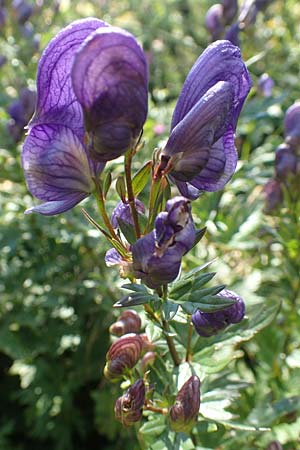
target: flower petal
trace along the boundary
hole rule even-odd
[[[97,161],[105,161],[113,159],[124,153],[135,141],[139,136],[147,115],[147,98],[148,72],[146,59],[143,51],[135,39],[130,33],[115,27],[97,29],[84,43],[75,57],[72,73],[73,87],[77,98],[84,110],[86,128],[89,133],[90,141],[90,152]]]
[[[208,161],[206,165],[200,173],[188,182],[178,181],[175,177],[171,177],[176,184],[181,194],[192,200],[198,198],[202,191],[206,191],[213,192],[222,189],[232,176],[235,170],[238,157],[234,142],[234,134],[231,126],[229,129],[211,148]]]
[[[74,198],[80,198],[79,201],[93,191],[92,175],[85,149],[75,134],[68,128],[61,125],[56,125],[38,125],[32,128],[24,143],[22,154],[22,163],[28,187],[31,193],[39,199],[52,202],[63,201],[68,201],[72,202]]]
[[[44,51],[39,63],[37,78],[37,104],[35,113],[29,127],[42,123],[61,123],[72,128],[81,138],[83,135],[83,120],[82,109],[75,96],[72,86],[70,73],[75,53],[86,37],[97,28],[108,26],[105,22],[92,18],[79,20],[74,22],[65,28],[52,39]]]
[[[170,163],[173,168],[171,172],[172,176],[181,181],[189,181],[205,168],[213,156],[214,149],[213,144],[226,132],[232,117],[234,93],[231,83],[225,82],[219,82],[210,89],[209,89],[172,131],[170,137],[161,156],[171,157]],[[225,164],[225,159],[221,158],[223,163],[221,171]]]
[[[89,195],[89,194],[77,192],[79,193],[74,193],[70,195],[64,200],[47,202],[30,208],[25,211],[25,214],[29,214],[35,212],[39,213],[43,215],[54,215],[62,213],[72,208],[81,201]]]
[[[171,128],[172,130],[181,121],[205,93],[209,89],[219,81],[227,81],[232,84],[234,91],[234,108],[231,123],[235,130],[237,120],[245,99],[251,87],[251,80],[247,69],[241,58],[240,49],[229,42],[230,41],[217,41],[207,47],[207,48],[197,60],[188,75],[184,84],[175,109],[173,114]]]

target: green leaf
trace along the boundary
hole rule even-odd
[[[121,286],[124,289],[130,290],[135,292],[139,292],[148,293],[148,291],[145,285],[133,283],[128,283],[130,284],[125,284]]]
[[[157,325],[152,322],[149,322],[146,327],[145,330],[145,331],[150,342],[154,342],[158,340],[161,336],[162,334],[162,330]]]
[[[189,291],[195,290],[198,289],[204,285],[208,282],[214,277],[216,273],[214,272],[212,273],[206,273],[193,276],[193,277],[186,279],[179,280],[178,282],[174,283],[171,289],[170,290],[170,296],[174,299],[179,299],[185,294]]]
[[[157,416],[155,416],[151,421],[150,419],[144,424],[142,426],[139,430],[139,433],[144,436],[147,435],[155,436],[159,436],[166,428],[165,417],[161,415]]]
[[[207,229],[207,227],[204,227],[204,228],[197,230],[196,231],[196,236],[195,241],[193,245],[194,248],[200,241],[203,237]]]
[[[166,321],[169,321],[173,319],[177,313],[179,306],[179,304],[173,302],[168,300],[163,304],[163,308],[164,316]]]
[[[106,174],[103,184],[103,193],[105,199],[106,197],[112,182],[112,176],[110,171],[109,170]]]
[[[124,307],[135,306],[145,304],[150,302],[159,300],[159,298],[157,295],[153,295],[147,292],[145,293],[140,292],[136,292],[136,293],[126,295],[120,300],[113,305],[113,307],[117,308]]]
[[[152,165],[152,161],[147,161],[135,174],[133,177],[132,181],[132,185],[133,191],[135,197],[139,195],[145,187],[149,179],[149,176],[151,172]]]
[[[124,178],[123,176],[119,176],[117,179],[116,184],[116,190],[119,196],[123,202],[125,202],[127,194],[127,192]]]
[[[136,241],[137,240],[134,228],[132,225],[124,221],[120,218],[117,219],[119,227],[122,233],[128,242],[128,244],[129,242],[132,246]]]

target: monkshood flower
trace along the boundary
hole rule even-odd
[[[15,142],[19,141],[23,135],[25,126],[28,122],[32,115],[34,111],[36,100],[36,92],[31,90],[27,88],[23,88],[20,92],[19,98],[11,103],[8,108],[8,112],[11,118],[8,124],[8,129],[11,135]]]
[[[132,247],[133,269],[133,273],[136,278],[142,279],[147,286],[154,289],[164,284],[169,283],[175,279],[179,273],[182,256],[192,248],[195,241],[195,229],[191,213],[191,209],[190,202],[185,198],[178,196],[168,201],[166,205],[166,211],[159,213],[155,221],[154,230],[150,233],[137,240]]]
[[[169,413],[170,424],[173,431],[178,432],[182,432],[189,433],[191,429],[196,423],[200,406],[200,382],[199,378],[195,374],[186,381],[179,391],[176,397],[175,403],[170,410]]]
[[[125,426],[130,426],[142,419],[142,411],[145,400],[145,385],[143,380],[139,379],[128,389],[124,395],[118,398],[115,404],[115,416],[117,420],[121,422]]]
[[[235,303],[219,311],[210,313],[203,312],[198,309],[192,316],[192,322],[197,332],[200,336],[207,337],[213,336],[231,324],[239,323],[244,317],[245,313],[245,305],[243,299],[233,292],[226,289],[223,289],[217,296],[229,298],[235,301]]]
[[[296,101],[293,105],[290,106],[286,112],[284,120],[284,126],[286,141],[291,145],[296,146],[296,147],[300,145],[300,102]]]
[[[19,24],[23,24],[29,19],[33,12],[33,7],[25,1],[23,0],[13,0],[12,5],[12,7],[13,13],[16,19]]]
[[[111,223],[113,227],[114,228],[118,228],[119,224],[118,220],[121,219],[121,221],[126,223],[127,224],[134,225],[130,204],[122,201],[118,203],[118,204],[114,209],[112,213],[111,219]],[[136,211],[140,214],[144,214],[145,212],[145,207],[143,203],[138,199],[135,199],[135,203]]]
[[[298,159],[292,146],[283,142],[276,150],[275,159],[275,166],[276,178],[281,181],[285,181],[290,175],[296,174],[297,170],[298,163]]]
[[[270,97],[272,94],[274,83],[273,79],[266,73],[263,73],[258,80],[258,88],[264,97]]]
[[[198,59],[190,71],[184,84],[172,117],[171,133],[165,147],[161,153],[161,161],[157,171],[157,176],[169,173],[171,180],[175,182],[182,195],[190,199],[196,199],[202,191],[216,191],[222,189],[234,173],[238,157],[234,142],[234,134],[241,109],[251,87],[251,82],[249,74],[241,56],[240,50],[228,41],[217,41],[209,46]]]
[[[27,213],[35,211],[47,215],[54,215],[70,209],[89,195],[94,189],[93,177],[97,176],[103,168],[106,161],[115,158],[126,151],[139,135],[147,113],[147,67],[145,57],[142,50],[132,35],[123,30],[113,27],[98,19],[90,18],[73,22],[50,41],[39,62],[37,78],[37,101],[35,113],[28,126],[29,132],[23,147],[22,162],[28,187],[32,194],[46,203],[29,209]]]

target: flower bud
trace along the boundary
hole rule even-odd
[[[223,19],[223,6],[220,4],[215,4],[209,8],[206,14],[205,19],[205,24],[207,29],[211,34],[213,40],[216,40],[220,38],[224,30]]]
[[[145,372],[148,368],[148,367],[153,365],[155,360],[155,356],[156,356],[154,352],[152,351],[148,351],[150,352],[145,353],[141,360],[141,368],[142,372]]]
[[[142,379],[139,379],[128,389],[124,395],[118,398],[115,404],[115,415],[117,420],[121,422],[125,426],[130,426],[137,422],[141,419],[142,415],[142,410],[145,399],[145,385]]]
[[[140,331],[141,325],[141,321],[140,317],[136,311],[134,310],[125,310],[119,318],[119,320],[112,324],[109,330],[111,334],[118,336],[121,336],[125,334],[132,333],[137,333]]]
[[[258,80],[258,85],[257,85],[259,90],[264,97],[269,97],[272,95],[272,91],[274,86],[274,82],[272,78],[266,73],[263,73]]]
[[[123,336],[113,343],[107,353],[106,358],[107,363],[104,369],[104,374],[107,379],[114,380],[122,376],[127,370],[131,369],[135,366],[139,359],[141,355],[142,347],[142,340],[139,335],[135,334],[128,334]]]
[[[276,176],[279,180],[283,181],[290,175],[296,173],[297,169],[297,158],[293,149],[290,145],[283,143],[276,149],[275,164]]]
[[[125,203],[121,201],[118,204],[114,209],[111,218],[111,223],[114,229],[119,227],[118,219],[120,219],[124,222],[131,225],[134,225],[133,216],[132,218],[131,208],[129,203]],[[144,214],[145,212],[145,208],[143,204],[140,200],[136,199],[135,200],[135,205],[136,209],[139,214]]]
[[[176,397],[175,402],[169,412],[170,425],[173,431],[178,432],[182,432],[189,433],[191,429],[195,424],[197,420],[200,404],[200,381],[197,376],[193,375],[189,379],[181,388],[178,393]]]
[[[279,441],[275,440],[277,441],[274,441],[270,442],[266,450],[283,450],[283,448]]]
[[[263,191],[265,200],[264,212],[267,214],[270,214],[276,210],[283,201],[283,194],[280,182],[278,180],[272,179],[265,184]]]
[[[228,298],[233,300],[236,302],[234,304],[219,311],[214,312],[210,313],[203,312],[198,309],[192,316],[192,321],[194,326],[196,330],[199,335],[204,337],[208,337],[212,336],[216,334],[221,330],[225,329],[228,325],[240,322],[244,317],[245,311],[245,305],[243,300],[235,293],[228,290],[224,289],[217,295],[219,296]]]
[[[299,101],[291,105],[286,112],[284,120],[284,126],[285,130],[286,142],[294,146],[300,146],[300,103]]]
[[[237,0],[222,0],[223,11],[223,15],[225,22],[227,25],[230,24],[236,15],[238,10],[238,4]]]
[[[149,351],[152,351],[154,347],[154,345],[151,341],[150,342],[146,333],[141,333],[140,336],[142,340],[143,344],[142,353],[145,353]]]

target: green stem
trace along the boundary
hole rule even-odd
[[[188,362],[191,360],[191,343],[193,332],[193,326],[191,322],[190,321],[188,331],[187,344],[186,351],[186,355],[185,359],[187,363]]]
[[[132,215],[134,224],[135,232],[137,239],[140,238],[141,234],[140,226],[139,224],[138,213],[136,209],[134,192],[133,191],[131,175],[131,170],[132,156],[133,158],[134,151],[130,150],[125,154],[124,166],[125,164],[125,171],[126,183],[127,189],[128,201],[130,205]]]
[[[175,346],[173,338],[169,335],[169,333],[170,331],[168,322],[163,319],[162,320],[162,325],[163,329],[165,332],[165,336],[169,350],[175,366],[179,366],[180,364],[180,360],[177,352]]]

